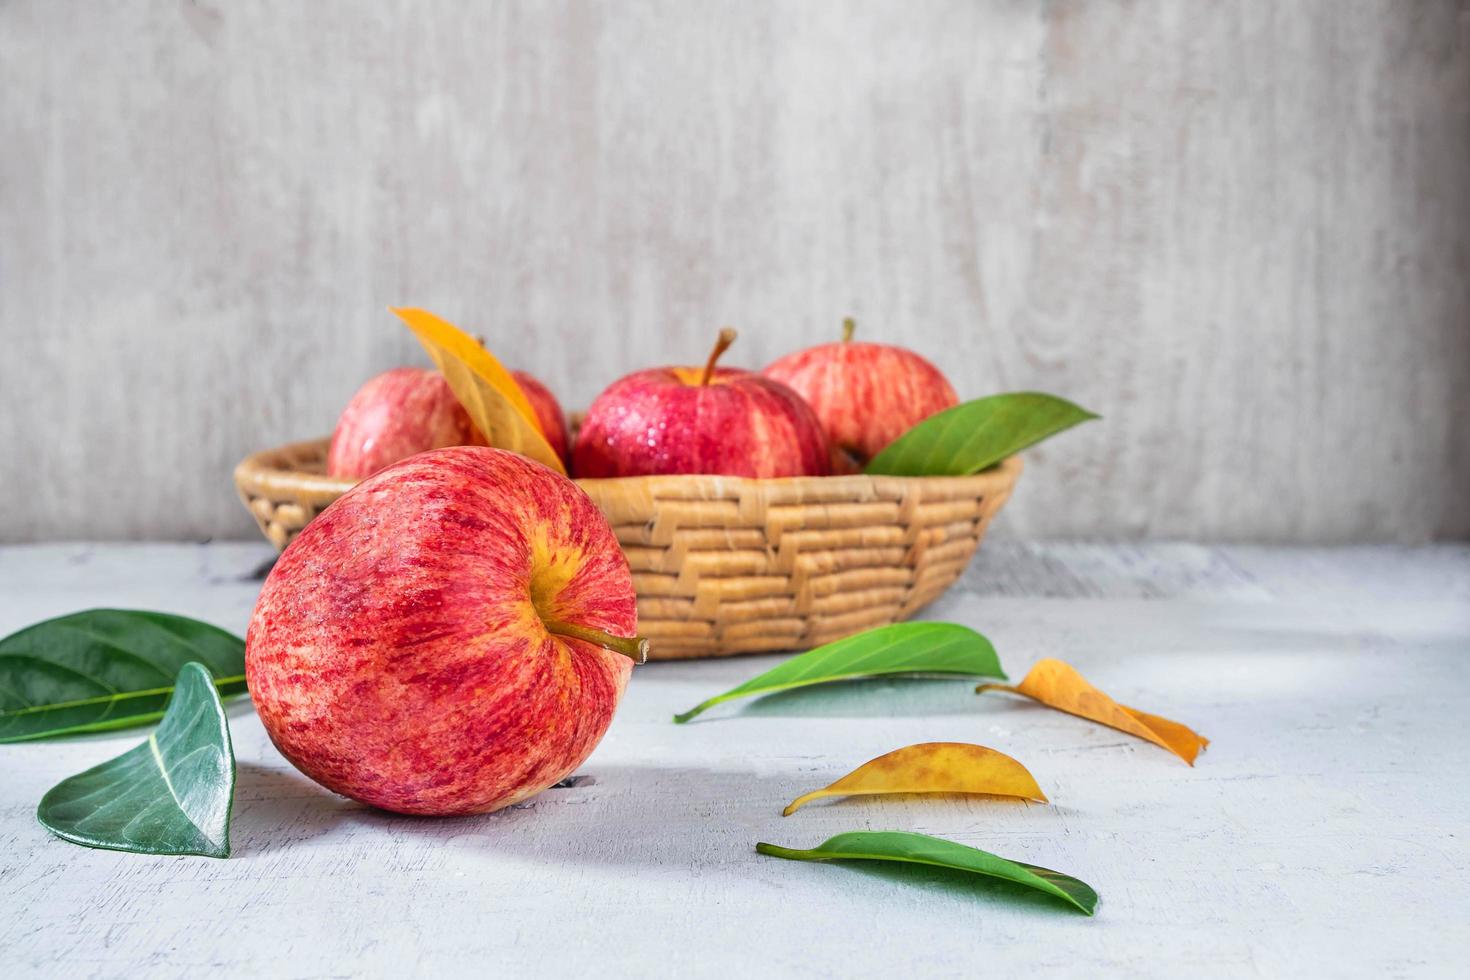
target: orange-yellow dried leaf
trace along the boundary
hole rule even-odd
[[[1047,799],[1032,776],[1021,763],[1003,753],[978,745],[950,742],[912,744],[874,759],[826,787],[806,794],[793,801],[782,813],[787,816],[811,800],[833,796],[929,793],[959,793],[1013,796],[1045,803]]]
[[[459,400],[490,445],[525,455],[563,474],[567,471],[560,458],[546,440],[531,404],[512,376],[484,346],[455,326],[429,312],[417,309],[396,308],[391,310],[401,318],[420,341]]]
[[[1048,658],[1036,663],[1019,685],[981,684],[976,689],[977,693],[987,690],[1004,690],[1030,697],[1050,707],[1094,721],[1147,740],[1177,755],[1192,766],[1201,750],[1209,744],[1208,740],[1180,723],[1119,704],[1087,681],[1073,667],[1059,660]]]

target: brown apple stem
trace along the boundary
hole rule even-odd
[[[647,639],[640,636],[630,637],[618,637],[599,629],[577,625],[556,620],[543,620],[548,631],[554,634],[585,641],[628,657],[636,664],[645,664],[648,658],[649,643]]]
[[[700,386],[708,386],[713,376],[717,360],[735,341],[737,334],[733,328],[725,327],[720,331],[717,341],[705,366],[700,382]]]
[[[842,331],[842,342],[847,343],[851,341],[855,332],[855,321],[853,317],[848,317],[843,320]]]

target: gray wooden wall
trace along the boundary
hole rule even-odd
[[[843,2],[429,3],[0,0],[0,539],[248,536],[254,532],[228,484],[231,465],[250,449],[329,431],[341,404],[370,373],[422,357],[386,305],[425,305],[486,336],[507,363],[535,371],[575,407],[621,373],[652,363],[701,360],[718,325],[743,328],[732,361],[754,366],[793,348],[834,337],[843,314],[856,314],[863,335],[911,345],[940,361],[965,396],[1030,387],[1069,395],[1107,418],[1039,450],[997,531],[1013,535],[1334,541],[1470,535],[1470,6],[1452,1]]]

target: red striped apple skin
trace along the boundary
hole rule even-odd
[[[569,459],[569,442],[565,414],[559,402],[548,388],[532,375],[519,371],[513,371],[512,375],[532,406],[543,433],[552,448],[565,464]]]
[[[955,390],[940,370],[914,351],[882,344],[847,341],[822,345],[788,355],[767,366],[762,373],[792,388],[812,406],[833,445],[864,463],[918,422],[959,403]]]
[[[334,502],[283,552],[264,585],[247,632],[246,678],[260,718],[276,747],[302,772],[329,789],[378,808],[409,814],[447,815],[489,812],[529,797],[566,777],[587,758],[607,729],[632,669],[630,659],[592,644],[548,633],[543,617],[624,636],[636,635],[636,603],[629,567],[604,516],[573,482],[524,457],[494,449],[463,446],[420,454],[376,473]]]
[[[699,368],[658,368],[630,374],[608,387],[590,406],[580,430],[574,452],[574,471],[578,477],[598,478],[667,474],[716,474],[761,478],[829,475],[831,462],[828,442],[812,409],[787,386],[751,372],[732,368],[716,368],[708,385],[698,384]]]
[[[436,371],[402,366],[369,379],[354,395],[341,414],[328,449],[327,472],[333,477],[361,478],[402,459],[426,450],[459,445],[487,445],[484,439],[454,395],[446,380]]]

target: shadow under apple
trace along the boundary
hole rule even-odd
[[[282,767],[269,767],[250,762],[238,762],[231,825],[232,857],[259,856],[328,834],[344,822],[373,811],[364,805],[332,793],[291,769]]]
[[[646,865],[695,864],[700,855],[679,851],[694,847],[693,834],[660,830],[665,824],[687,828],[697,821],[716,821],[727,828],[741,850],[752,849],[760,829],[780,818],[780,810],[793,795],[789,779],[728,770],[599,765],[594,761],[567,779],[527,800],[493,813],[460,817],[429,817],[391,813],[337,795],[288,768],[238,762],[231,837],[235,857],[258,856],[329,835],[352,836],[355,827],[415,833],[455,846],[557,861]]]
[[[424,834],[436,839],[438,848],[464,852],[466,858],[484,856],[511,857],[537,864],[623,866],[691,870],[697,874],[700,866],[729,864],[732,860],[758,860],[753,843],[781,822],[780,810],[791,797],[790,779],[732,770],[596,764],[595,759],[574,776],[575,784],[554,786],[530,799],[490,814],[452,818],[408,817],[365,808],[350,815],[353,821]],[[716,838],[690,832],[697,825],[716,825],[724,831]]]

